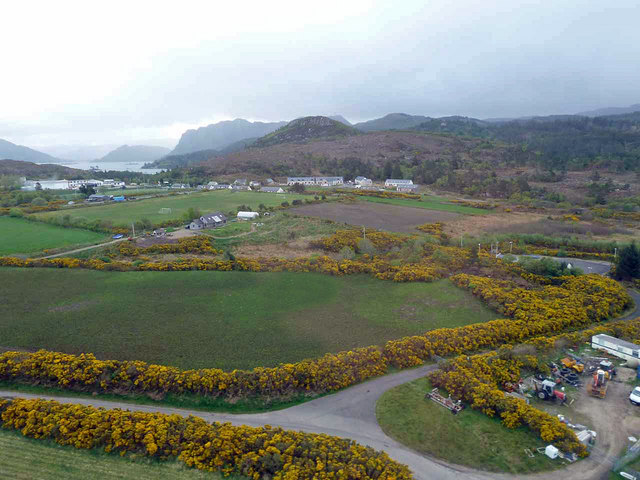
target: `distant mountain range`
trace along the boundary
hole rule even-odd
[[[151,162],[159,159],[165,156],[172,151],[168,148],[157,146],[135,145],[123,145],[113,150],[98,160],[101,162],[123,163],[128,162]]]
[[[640,104],[636,104],[626,107],[612,107],[604,108],[588,111],[577,113],[577,115],[587,116],[591,117],[604,116],[626,114],[637,112],[640,112]]]
[[[285,125],[288,122],[252,122],[242,119],[236,119],[232,121],[223,121],[193,130],[187,130],[181,137],[176,147],[170,153],[174,155],[184,154],[202,150],[219,150],[235,142],[250,138],[259,138],[272,132]]]
[[[61,160],[45,153],[30,148],[25,146],[14,144],[5,140],[0,139],[0,159],[8,159],[20,161],[28,161],[38,163],[61,163]]]
[[[76,162],[78,161],[83,162],[96,160],[104,156],[119,146],[112,144],[110,145],[57,145],[42,147],[39,148],[46,153],[57,158]]]

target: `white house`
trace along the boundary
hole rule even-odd
[[[408,179],[387,179],[385,182],[385,187],[397,187],[400,185],[404,186],[409,185],[413,185],[413,184],[412,180]]]
[[[259,191],[259,192],[270,193],[275,193],[280,194],[286,192],[280,187],[262,187]]]
[[[253,212],[239,211],[237,215],[237,219],[240,220],[251,220],[259,217],[259,213],[257,212]]]
[[[363,176],[357,176],[354,181],[356,185],[363,186],[370,186],[373,184],[372,180],[367,178]]]
[[[343,185],[344,183],[343,177],[287,177],[287,185],[294,185],[296,184],[309,185],[330,186]]]

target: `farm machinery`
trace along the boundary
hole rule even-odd
[[[593,396],[600,398],[605,398],[607,393],[608,383],[610,376],[609,372],[599,369],[593,374],[592,382],[588,384],[587,389],[588,393]]]
[[[537,379],[533,379],[533,385],[536,396],[540,399],[543,400],[553,401],[558,400],[562,403],[566,402],[567,398],[566,394],[557,388],[558,384],[554,381],[547,379],[541,380]]]
[[[438,388],[434,388],[434,389],[427,393],[425,397],[430,399],[436,403],[450,410],[454,415],[458,413],[465,408],[460,400],[455,401],[450,397],[445,397],[439,393]]]

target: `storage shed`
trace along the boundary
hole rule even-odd
[[[239,211],[237,215],[237,219],[240,220],[251,220],[256,218],[260,216],[258,212],[253,212]]]
[[[629,367],[637,367],[640,363],[640,346],[605,334],[601,334],[592,336],[592,348],[603,351],[620,358],[626,360]]]

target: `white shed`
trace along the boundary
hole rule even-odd
[[[237,215],[237,219],[240,220],[251,220],[256,218],[260,216],[258,212],[253,212],[239,211]]]
[[[640,346],[605,334],[600,334],[592,336],[592,348],[604,351],[627,361],[627,365],[632,368],[637,366],[640,362]]]

